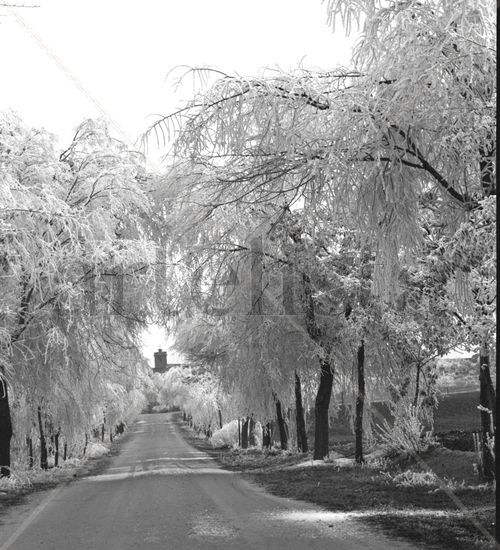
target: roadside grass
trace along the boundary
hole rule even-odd
[[[259,449],[214,449],[206,439],[199,436],[180,420],[178,425],[185,438],[194,446],[206,452],[227,469],[238,471],[276,496],[315,503],[330,511],[354,513],[357,520],[382,530],[390,537],[404,538],[428,549],[479,550],[494,549],[495,513],[495,486],[480,484],[473,469],[474,453],[448,450],[440,447],[431,450],[417,459],[410,457],[395,457],[391,459],[374,459],[361,466],[335,459],[325,462],[312,461],[311,455],[298,454],[274,449],[270,452]],[[347,456],[341,451],[351,451],[350,446],[345,443],[334,449]]]
[[[430,548],[474,550],[493,548],[494,524],[495,519],[493,487],[456,486],[443,489],[437,483],[401,485],[395,482],[385,471],[368,467],[313,467],[290,470],[273,470],[255,473],[250,477],[274,495],[316,503],[331,511],[342,512],[355,512],[360,514],[359,520],[381,528],[390,536],[404,537],[413,542],[424,543]],[[465,508],[461,510],[450,497],[450,492]]]
[[[65,461],[61,461],[61,465],[44,470],[37,466],[30,468],[20,463],[13,463],[11,469],[11,476],[7,478],[0,478],[0,515],[9,507],[23,503],[30,494],[54,488],[59,485],[69,483],[77,478],[100,473],[106,466],[108,462],[108,457],[118,453],[120,444],[128,436],[128,431],[124,435],[115,437],[113,443],[96,441],[89,442],[89,447],[85,457],[77,458],[71,458]]]
[[[432,515],[418,511],[414,511],[409,515],[402,515],[396,511],[369,515],[363,519],[368,523],[380,527],[389,534],[408,539],[415,543],[434,549],[487,550],[496,548],[494,541],[490,537],[494,537],[494,525],[495,513],[493,508],[489,509],[469,510],[465,513],[448,511],[444,514]],[[487,531],[490,536],[480,532],[476,525]]]

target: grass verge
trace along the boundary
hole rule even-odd
[[[426,463],[432,465],[437,475],[426,473],[412,460],[377,461],[361,466],[336,466],[335,462],[317,465],[301,455],[277,451],[267,453],[257,449],[242,450],[214,449],[208,441],[198,436],[181,420],[178,425],[185,438],[195,447],[206,452],[219,462],[224,468],[239,471],[274,495],[311,502],[335,512],[356,512],[357,519],[385,532],[388,536],[406,539],[428,549],[481,550],[494,549],[495,494],[493,485],[471,484],[472,475],[466,475],[462,481],[453,477],[453,471],[463,474],[465,461],[471,457],[463,453],[437,449],[422,458]]]

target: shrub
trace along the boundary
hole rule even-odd
[[[88,443],[86,452],[86,456],[91,458],[95,457],[99,457],[107,454],[109,450],[107,446],[98,441],[92,441]]]
[[[429,414],[422,402],[422,397],[418,398],[416,406],[408,396],[403,396],[390,406],[391,415],[395,418],[393,424],[384,419],[382,425],[379,425],[380,433],[379,435],[386,448],[389,452],[403,453],[407,452],[414,453],[421,453],[426,451],[429,447],[437,445],[437,441],[434,436],[432,430],[425,431],[424,426],[429,420],[428,416]]]
[[[11,475],[8,477],[4,477],[0,478],[0,491],[4,492],[8,492],[15,491],[28,487],[30,487],[32,483],[28,474],[25,470],[16,468],[11,468]]]
[[[397,485],[408,487],[435,486],[440,484],[440,480],[433,472],[425,471],[417,471],[407,470],[398,474],[390,478]]]
[[[234,420],[224,425],[221,429],[215,431],[210,439],[212,446],[216,448],[233,447],[238,445],[238,420]]]

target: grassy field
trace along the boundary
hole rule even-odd
[[[480,417],[477,408],[479,401],[479,391],[473,391],[460,393],[443,395],[439,400],[439,404],[434,413],[434,432],[443,445],[451,449],[467,451],[474,451],[472,433],[480,431]],[[334,443],[345,443],[353,440],[348,411],[340,406],[336,417],[331,421],[330,440]],[[372,406],[372,413],[375,423],[381,424],[384,419],[390,421],[391,417],[389,409],[385,403],[374,402]],[[308,428],[309,439],[313,439],[314,427],[311,423]]]
[[[358,520],[369,524],[393,537],[403,538],[418,543],[420,547],[432,549],[485,550],[494,549],[495,493],[493,485],[479,485],[473,467],[474,453],[453,451],[439,447],[417,458],[376,459],[362,466],[352,464],[339,466],[334,462],[319,463],[311,461],[311,456],[275,451],[268,453],[258,449],[241,450],[213,449],[208,441],[200,438],[181,422],[183,433],[196,447],[209,453],[225,468],[241,472],[252,481],[262,486],[275,495],[312,502],[334,512],[355,514]],[[344,445],[333,442],[333,447],[339,449]]]

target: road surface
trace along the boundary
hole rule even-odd
[[[242,479],[240,475],[221,469],[208,455],[193,448],[182,438],[173,413],[140,416],[131,429],[132,433],[123,441],[120,453],[110,459],[109,465],[102,474],[82,478],[38,496],[38,500],[26,509],[16,506],[0,519],[0,550],[181,550],[185,549],[326,550],[385,550],[414,548],[402,541],[390,540],[342,514],[327,512],[315,506],[272,496]]]

